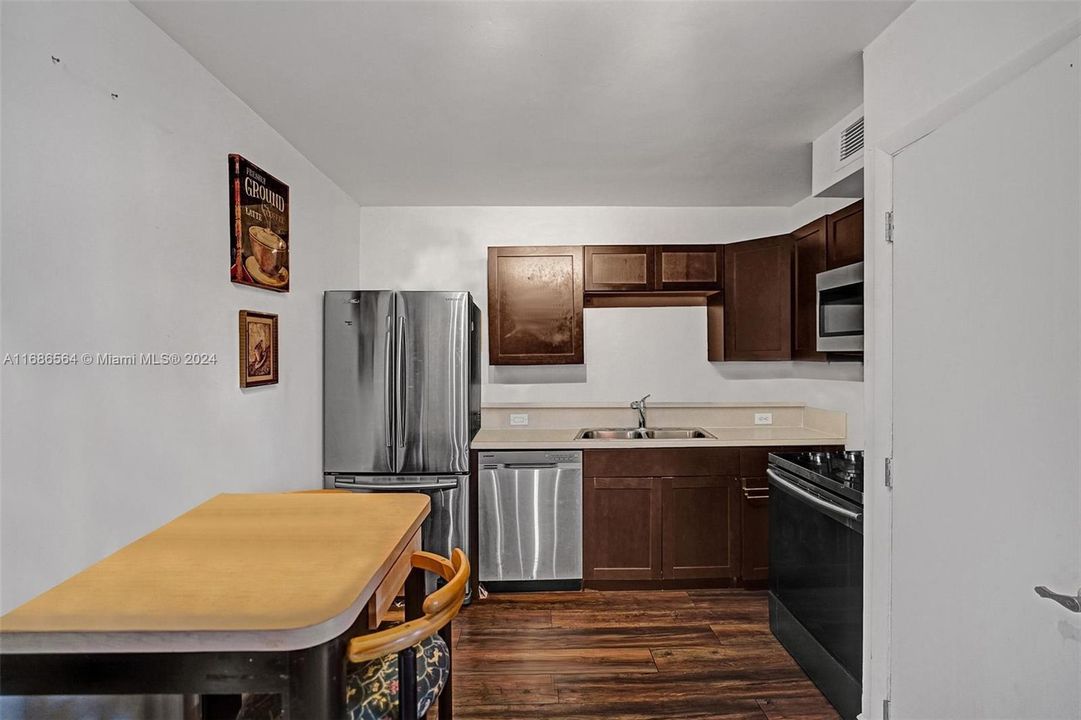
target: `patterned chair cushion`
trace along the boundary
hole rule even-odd
[[[349,666],[347,680],[347,717],[351,720],[397,720],[399,716],[398,699],[398,654],[391,654],[374,660]],[[417,716],[423,718],[445,685],[449,672],[449,654],[444,640],[437,633],[415,645],[417,670]],[[278,720],[282,717],[281,695],[245,695],[237,720]]]

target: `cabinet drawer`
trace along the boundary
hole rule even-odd
[[[604,450],[588,450],[584,452],[584,475],[588,477],[670,477],[693,476],[735,476],[739,474],[739,451],[735,448],[636,448]]]
[[[385,618],[392,604],[401,591],[411,571],[411,557],[413,553],[421,550],[421,531],[419,528],[409,541],[369,600],[368,607],[369,628],[375,630]]]

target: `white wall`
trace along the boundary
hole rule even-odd
[[[954,2],[920,1],[910,6],[866,48],[864,58],[865,134],[868,148],[949,101],[962,90],[984,77],[1007,60],[1027,50],[1036,42],[1078,18],[1081,2],[980,1]]]
[[[486,315],[487,299],[486,248],[497,245],[697,243],[723,243],[786,232],[852,201],[810,198],[791,208],[507,207],[364,207],[361,211],[361,284],[365,288],[468,289]],[[585,314],[585,366],[508,368],[485,366],[484,402],[520,402],[629,401],[651,392],[655,401],[698,401],[731,402],[799,401],[849,413],[850,446],[862,446],[862,367],[857,363],[709,363],[706,358],[706,328],[705,307],[671,308],[586,309]]]
[[[865,568],[864,718],[882,718],[882,700],[888,695],[889,641],[891,498],[883,483],[883,459],[892,453],[892,252],[885,240],[884,212],[892,208],[892,154],[978,100],[979,95],[1015,69],[1019,57],[1046,43],[1047,38],[1064,33],[1081,15],[1081,2],[916,2],[867,47],[864,54],[865,136],[865,239],[867,316],[865,406],[866,427]],[[898,221],[898,236],[903,237],[904,219]]]
[[[2,352],[205,352],[217,354],[217,364],[209,367],[3,367],[2,372],[2,609],[8,610],[209,497],[221,492],[258,491],[319,486],[321,470],[321,291],[357,284],[359,207],[159,29],[129,3],[3,3],[2,24],[3,275],[2,298]],[[281,294],[233,285],[228,278],[230,233],[227,154],[237,151],[291,185],[291,292]],[[238,386],[237,312],[244,308],[280,314],[281,384],[243,391]]]

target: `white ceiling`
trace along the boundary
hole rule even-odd
[[[810,142],[862,101],[861,49],[907,6],[908,2],[255,2],[169,0],[135,2],[139,8],[362,205],[612,205],[681,206],[790,205],[810,194]]]

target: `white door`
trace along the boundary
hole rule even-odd
[[[1081,616],[1035,594],[1035,585],[1074,595],[1081,585],[1081,182],[1079,49],[1077,39],[894,156],[895,220],[893,322],[894,485],[891,635],[891,718],[1081,718]]]

